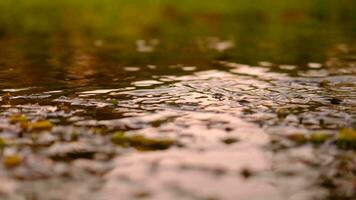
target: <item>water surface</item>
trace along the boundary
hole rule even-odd
[[[300,200],[311,199],[353,199],[355,195],[355,145],[339,146],[340,134],[355,129],[356,101],[355,3],[351,1],[262,1],[258,3],[224,0],[219,3],[208,1],[204,3],[156,1],[74,1],[48,2],[40,0],[26,1],[3,0],[0,4],[0,83],[0,143],[2,164],[0,168],[0,197],[11,200],[34,199],[133,199],[243,199]],[[121,146],[112,138],[124,133],[128,137],[139,135],[155,142],[173,141],[173,145],[161,150],[131,142]]]

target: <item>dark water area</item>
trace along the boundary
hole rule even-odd
[[[201,2],[152,0],[146,1],[73,1],[49,2],[44,0],[18,1],[2,0],[0,4],[0,158],[0,199],[12,200],[87,199],[103,200],[120,199],[218,199],[325,200],[350,200],[356,197],[355,167],[356,125],[356,2],[350,0],[332,1],[234,1],[230,0]]]

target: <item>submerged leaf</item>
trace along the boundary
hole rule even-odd
[[[173,140],[169,139],[159,139],[147,138],[141,135],[135,135],[129,136],[122,132],[117,132],[112,136],[111,140],[113,143],[124,147],[133,147],[139,150],[162,150],[167,149],[176,143]]]
[[[304,134],[295,134],[289,135],[286,137],[290,140],[299,144],[309,143],[318,144],[322,144],[327,141],[327,140],[331,138],[331,135],[323,133],[321,133],[315,132],[317,133],[313,133],[308,136]]]
[[[356,148],[356,131],[354,129],[350,128],[345,128],[340,130],[338,136],[337,143],[340,148],[346,148],[344,149],[351,148]]]
[[[322,144],[334,137],[332,137],[332,135],[324,133],[320,133],[316,132],[318,133],[313,133],[308,136],[304,134],[296,134],[288,135],[287,138],[292,141],[299,144],[311,143],[317,145]],[[350,128],[345,128],[340,130],[337,136],[336,141],[337,146],[342,149],[356,149],[356,132],[354,129]]]
[[[287,109],[283,108],[278,108],[277,110],[276,108],[276,113],[278,118],[281,119],[283,119],[287,117],[288,115],[289,114]]]
[[[21,164],[22,160],[22,157],[18,155],[14,154],[16,155],[13,155],[5,156],[3,160],[4,165],[9,168],[15,167]]]
[[[310,139],[309,139],[311,143],[316,144],[321,144],[325,142],[330,138],[331,138],[331,135],[326,134],[322,133],[313,133],[312,135],[311,133]]]
[[[28,126],[29,129],[31,130],[38,131],[45,130],[49,130],[53,128],[53,124],[50,121],[46,120],[41,120],[43,121],[38,121],[33,123],[29,123]]]
[[[7,144],[6,140],[0,137],[0,148],[4,148]]]
[[[24,123],[28,121],[28,119],[26,115],[21,114],[19,115],[12,115],[9,119],[10,123]]]
[[[113,106],[117,106],[119,102],[117,99],[112,99],[111,102],[113,105]]]
[[[306,143],[308,141],[307,137],[303,134],[295,133],[297,134],[292,134],[287,136],[288,139],[292,141],[297,143],[302,144]]]

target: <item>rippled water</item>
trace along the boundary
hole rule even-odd
[[[57,20],[63,27],[48,26],[33,13],[24,14],[44,27],[35,29],[16,17],[13,24],[0,27],[0,143],[2,163],[0,167],[0,198],[12,200],[83,199],[104,200],[119,199],[186,199],[207,200],[264,199],[279,200],[334,199],[353,199],[355,195],[355,148],[341,149],[334,143],[343,128],[356,129],[356,73],[355,32],[352,18],[335,14],[335,21],[322,14],[328,13],[342,13],[347,7],[335,7],[338,12],[322,10],[315,15],[312,5],[309,9],[283,8],[280,12],[248,10],[222,11],[217,10],[188,12],[179,7],[161,3],[147,9],[157,12],[158,16],[138,27],[132,24],[128,35],[105,34],[108,30],[98,25],[109,19],[97,17],[97,21],[86,27],[85,19],[79,18],[72,23],[80,26],[75,28],[64,25],[67,19],[62,7],[55,9],[59,17],[48,15],[50,20]],[[147,138],[173,140],[175,144],[166,150],[144,151],[135,145],[131,147],[115,145],[112,138],[119,132],[128,135],[140,135]],[[322,144],[297,144],[292,140],[298,133],[312,137],[316,132],[328,135],[331,139]],[[318,28],[337,27],[323,35]],[[36,127],[35,123],[42,120],[50,127]],[[65,2],[69,16],[75,7]],[[81,8],[81,13],[94,14],[89,8]],[[38,4],[38,9],[50,8],[50,4]],[[0,4],[0,11],[12,4]],[[129,12],[138,12],[143,9],[134,7]],[[118,24],[126,23],[117,15]],[[10,9],[7,14],[20,12]],[[107,25],[114,29],[116,23]]]

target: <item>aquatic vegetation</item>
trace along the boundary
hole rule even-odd
[[[169,139],[164,139],[148,138],[141,135],[128,135],[123,132],[117,132],[115,133],[114,133],[111,139],[112,142],[123,147],[133,147],[139,150],[144,150],[142,151],[151,150],[163,150],[167,149],[176,143],[174,142],[176,141]]]

